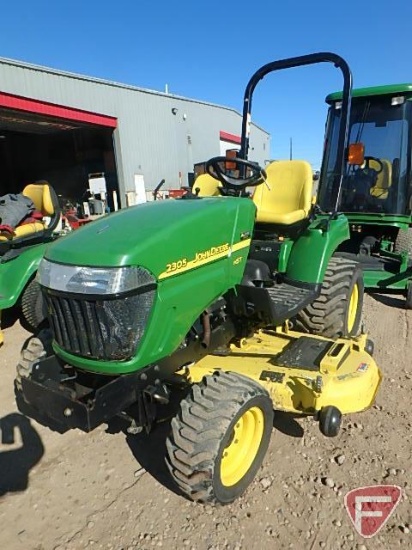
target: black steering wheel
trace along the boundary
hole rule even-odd
[[[365,156],[364,159],[364,164],[363,164],[361,169],[364,170],[374,170],[377,174],[381,173],[384,167],[382,161],[378,158],[370,156]],[[378,164],[378,168],[375,168],[370,165],[371,161],[375,162]]]
[[[241,190],[245,189],[246,187],[259,185],[265,181],[267,176],[265,170],[258,165],[249,161],[239,158],[228,158],[224,156],[219,156],[211,159],[206,162],[206,172],[213,177],[221,182],[224,187]],[[232,166],[230,169],[226,167],[229,162]],[[232,173],[237,171],[237,174]]]

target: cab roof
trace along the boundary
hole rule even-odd
[[[412,83],[407,83],[405,84],[387,85],[381,86],[360,88],[352,90],[352,98],[385,95],[408,94],[412,95]],[[342,91],[338,91],[340,92],[335,92],[328,95],[325,100],[328,103],[333,103],[334,101],[338,101],[342,99]]]

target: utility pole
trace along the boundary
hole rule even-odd
[[[293,158],[293,148],[292,137],[290,137],[290,160],[294,159]]]

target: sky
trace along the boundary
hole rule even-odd
[[[241,112],[245,87],[250,77],[261,65],[274,60],[322,51],[329,51],[341,55],[351,66],[355,87],[412,82],[412,68],[410,56],[411,40],[412,2],[400,0],[394,3],[381,0],[348,0],[344,2],[291,0],[287,1],[265,0],[244,1],[210,0],[120,0],[116,2],[104,0],[20,0],[3,4],[0,25],[0,56],[49,67],[160,91],[164,91],[166,83],[170,93],[232,107]],[[342,75],[332,64],[324,63],[317,66],[290,69],[269,75],[257,86],[253,101],[252,120],[271,134],[271,159],[289,158],[290,139],[294,158],[307,159],[316,171],[320,166],[326,113],[325,95],[342,87]]]

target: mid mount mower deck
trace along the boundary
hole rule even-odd
[[[348,113],[351,83],[349,67],[338,55],[323,53],[269,63],[252,76],[245,93],[241,153],[237,159],[211,158],[206,167],[219,191],[211,197],[190,193],[178,200],[152,202],[112,214],[49,246],[38,272],[46,302],[51,330],[32,339],[23,350],[15,385],[19,410],[62,430],[77,427],[87,432],[118,414],[128,415],[131,431],[150,430],[165,404],[178,397],[179,409],[171,423],[165,460],[175,481],[187,497],[202,502],[230,503],[248,488],[263,460],[272,433],[274,409],[315,416],[325,436],[337,436],[342,414],[364,410],[372,404],[382,376],[371,355],[372,347],[365,335],[358,336],[363,287],[361,274],[355,262],[333,256],[338,244],[350,236],[346,218],[335,210],[322,214],[311,209],[311,169],[304,161],[272,163],[266,170],[247,160],[251,99],[255,84],[271,71],[321,62],[333,62],[344,74],[343,112]],[[347,119],[343,117],[337,156],[343,169]],[[305,335],[288,330],[290,317],[304,330],[318,333]],[[245,189],[250,186],[257,187],[252,201]]]

